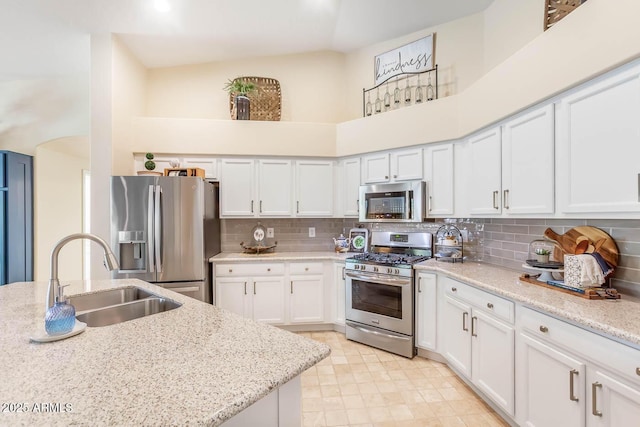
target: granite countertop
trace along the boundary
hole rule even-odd
[[[245,319],[232,313],[142,281],[133,279],[75,282],[65,289],[67,295],[115,287],[135,285],[184,304],[177,309],[106,327],[87,328],[83,333],[60,341],[40,344],[30,342],[29,337],[38,328],[43,328],[47,284],[43,282],[16,283],[0,287],[0,349],[0,362],[3,372],[0,388],[0,401],[3,405],[0,425],[186,425],[218,425],[328,356],[330,347],[278,328]],[[33,404],[60,404],[59,408],[39,413],[33,413]],[[29,412],[16,412],[4,407],[8,403],[26,404]]]
[[[640,349],[640,300],[623,294],[620,300],[591,300],[528,283],[519,281],[520,272],[477,262],[451,263],[438,261],[432,259],[413,266],[417,270],[429,270],[438,272],[517,302],[534,309],[540,310],[579,326],[586,327],[636,348]]]
[[[341,261],[349,257],[354,255],[354,253],[337,253],[333,251],[317,251],[315,252],[269,252],[256,255],[254,254],[225,252],[215,255],[208,260],[211,262],[217,262],[221,261],[232,262],[261,261],[286,261],[323,260],[332,260]]]

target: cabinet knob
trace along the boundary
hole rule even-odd
[[[389,179],[389,176],[385,176],[385,179]]]
[[[393,175],[394,179],[397,178],[397,175]]]
[[[308,271],[310,269],[307,267],[305,267],[305,271]]]
[[[267,271],[270,272],[271,270],[271,268],[268,268]]]
[[[457,288],[456,287],[452,287],[451,290],[453,292],[457,292]]]
[[[539,328],[540,331],[544,333],[547,333],[548,331],[548,327],[547,327],[543,325],[542,324]]]
[[[492,309],[494,308],[494,305],[491,303],[487,303],[487,308]]]
[[[636,369],[636,373],[639,377],[640,375],[640,367],[637,367]]]
[[[229,269],[229,273],[232,273],[234,271],[231,269]]]

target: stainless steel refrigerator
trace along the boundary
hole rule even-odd
[[[113,278],[138,278],[207,302],[212,303],[209,262],[210,257],[220,252],[220,227],[218,199],[218,184],[205,181],[197,177],[112,176],[111,181],[111,244],[119,263],[119,269],[113,273]]]

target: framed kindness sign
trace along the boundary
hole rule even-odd
[[[406,73],[414,73],[426,71],[433,68],[434,34],[430,35],[382,54],[375,56],[374,67],[374,77],[375,85],[378,85],[392,77]]]

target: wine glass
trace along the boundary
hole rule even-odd
[[[390,94],[388,88],[388,83],[387,81],[386,88],[386,92],[384,96],[384,104],[385,110],[386,112],[389,108],[391,104],[390,98]]]
[[[393,97],[394,97],[394,104],[397,108],[399,106],[401,99],[401,92],[398,86],[399,77],[398,79],[397,77],[395,82],[396,84]]]
[[[417,80],[417,85],[415,91],[415,103],[421,103],[423,100],[423,89],[420,83],[420,75],[418,75]]]
[[[428,84],[426,88],[426,95],[427,101],[430,101],[434,99],[434,87],[432,86],[431,79],[431,74],[429,71],[428,80]]]
[[[407,105],[411,103],[412,93],[411,87],[410,84],[410,78],[411,77],[407,76],[406,81],[406,86],[404,92],[405,104],[407,104]]]

